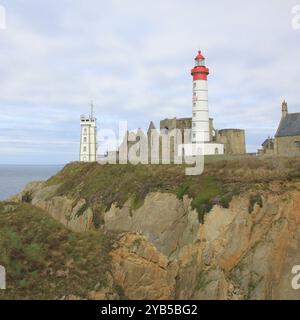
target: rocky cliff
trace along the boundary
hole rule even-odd
[[[44,210],[55,219],[74,232],[103,232],[113,235],[113,244],[110,250],[111,264],[111,288],[121,288],[123,296],[132,299],[300,299],[300,292],[291,288],[292,277],[291,270],[294,265],[300,264],[300,257],[298,248],[300,244],[300,183],[298,179],[298,167],[281,165],[281,170],[272,170],[271,163],[259,165],[251,169],[251,179],[244,178],[240,167],[232,166],[240,175],[236,175],[229,181],[228,170],[218,163],[210,166],[210,174],[222,169],[224,178],[213,186],[210,179],[196,178],[205,187],[201,188],[193,181],[184,180],[178,173],[166,190],[162,179],[148,188],[143,197],[137,197],[135,186],[129,185],[127,189],[120,189],[121,183],[113,189],[118,197],[110,195],[103,189],[91,188],[85,165],[83,173],[77,164],[72,180],[79,180],[79,184],[68,183],[70,189],[66,192],[66,180],[71,179],[65,171],[47,182],[29,184],[22,193],[9,200],[15,202],[29,202],[34,206]],[[96,167],[102,172],[93,178],[103,187],[103,170],[115,170]],[[146,176],[135,176],[136,184],[142,188],[140,178],[147,184]],[[188,190],[200,188],[193,198]],[[97,298],[108,298],[101,294]],[[168,176],[168,184],[173,176]],[[125,175],[119,179],[126,179]],[[203,194],[210,195],[203,198]],[[233,189],[238,186],[239,190]]]

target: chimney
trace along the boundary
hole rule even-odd
[[[288,114],[288,106],[286,101],[284,100],[282,103],[282,118],[286,117]]]

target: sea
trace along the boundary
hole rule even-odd
[[[32,181],[39,181],[46,180],[57,173],[57,172],[63,168],[63,165],[0,165],[0,201],[4,200],[13,195],[19,192],[23,189],[26,184]]]

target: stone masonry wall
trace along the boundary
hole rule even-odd
[[[216,142],[219,143],[223,143],[225,146],[225,154],[234,155],[245,154],[246,152],[245,139],[245,131],[240,129],[221,129],[223,130],[218,130],[216,133]]]
[[[289,136],[287,137],[279,137],[275,138],[275,151],[277,155],[299,156],[300,156],[300,136]]]

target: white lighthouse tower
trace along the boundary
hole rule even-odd
[[[199,50],[198,54],[195,58],[195,66],[192,70],[191,73],[193,77],[193,89],[192,128],[192,143],[198,143],[209,142],[210,139],[209,128],[208,98],[207,77],[209,73],[209,69],[205,67],[205,59]]]
[[[203,144],[204,148],[203,153],[204,155],[215,154],[224,154],[224,145],[215,143],[210,140],[209,110],[208,105],[208,94],[207,77],[209,73],[209,69],[205,65],[205,59],[200,50],[198,53],[195,59],[195,67],[191,70],[191,74],[193,77],[193,96],[192,119],[192,135],[191,139],[193,144]]]
[[[87,117],[83,115],[82,115],[80,119],[81,127],[80,150],[80,161],[83,162],[93,162],[97,161],[97,128],[96,119],[93,114],[93,103],[91,106],[91,114]]]

